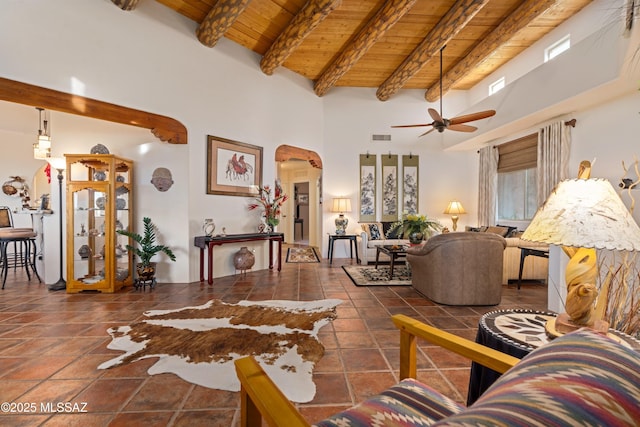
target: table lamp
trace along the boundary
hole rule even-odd
[[[339,216],[335,219],[336,231],[336,235],[342,235],[346,234],[346,228],[348,224],[348,219],[344,215],[345,212],[351,212],[351,202],[349,198],[333,198],[333,202],[331,212],[338,212]]]
[[[449,214],[453,216],[451,216],[452,222],[452,227],[453,231],[457,231],[457,222],[459,218],[458,215],[462,214],[466,214],[466,212],[462,205],[459,201],[450,201],[447,207],[444,212],[444,214]]]
[[[608,180],[602,179],[575,179],[560,182],[537,212],[522,236],[522,240],[560,245],[570,258],[565,273],[565,279],[567,286],[566,311],[546,324],[547,332],[551,338],[584,327],[589,327],[603,333],[608,330],[608,323],[602,319],[607,308],[606,292],[602,291],[599,299],[595,284],[598,273],[596,258],[596,249],[636,251],[640,249],[640,229],[616,192]]]

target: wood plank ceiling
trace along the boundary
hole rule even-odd
[[[382,101],[388,100],[402,88],[425,90],[425,98],[432,102],[439,99],[439,52],[443,45],[443,94],[452,89],[466,90],[470,88],[586,6],[590,0],[305,0],[155,0],[199,24],[195,36],[203,44],[212,48],[221,37],[225,37],[261,55],[260,67],[265,74],[271,75],[280,67],[284,67],[313,81],[315,94],[323,96],[336,86],[377,88],[376,96]],[[134,12],[139,0],[111,0],[120,8]]]

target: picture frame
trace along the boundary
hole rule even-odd
[[[263,147],[209,135],[207,135],[207,181],[206,190],[207,194],[253,197],[258,194],[258,188],[262,186]]]
[[[305,193],[303,194],[299,194],[298,197],[298,204],[303,205],[308,205],[309,203],[309,195]]]

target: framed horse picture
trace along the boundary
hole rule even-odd
[[[262,185],[262,147],[209,135],[207,139],[207,194],[214,194],[238,196],[256,196],[258,192],[258,187]]]

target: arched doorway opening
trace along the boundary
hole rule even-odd
[[[277,176],[286,194],[290,194],[292,203],[286,203],[281,224],[281,229],[285,234],[285,241],[288,243],[313,246],[317,248],[321,248],[322,224],[322,161],[319,155],[313,151],[288,145],[281,145],[276,149],[275,158],[277,165]]]

